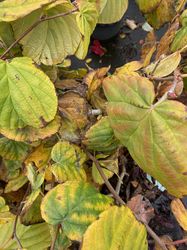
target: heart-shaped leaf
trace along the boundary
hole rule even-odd
[[[105,93],[109,102],[107,109],[111,125],[114,130],[116,136],[128,149],[131,155],[143,170],[151,175],[167,188],[168,192],[176,196],[180,197],[187,194],[187,143],[186,139],[187,129],[187,118],[186,107],[180,102],[168,100],[154,104],[153,102],[155,98],[154,87],[150,81],[143,77],[123,76],[112,76],[104,80],[104,87]]]
[[[109,197],[101,194],[93,187],[89,184],[84,182],[69,181],[62,184],[60,184],[47,193],[43,200],[41,207],[42,218],[50,224],[54,225],[61,224],[65,234],[72,240],[80,240],[87,228],[92,222],[96,220],[99,214],[109,207],[113,200]]]

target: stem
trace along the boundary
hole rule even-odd
[[[55,235],[54,235],[50,249],[50,250],[54,250],[55,249],[55,245],[59,232],[61,226],[60,223],[57,227],[56,232],[55,230]]]
[[[94,162],[97,168],[107,187],[112,194],[113,196],[120,205],[126,205],[126,204],[117,193],[111,185],[104,173],[101,166],[100,165],[99,161],[89,152],[88,152],[84,146],[83,146],[86,153],[89,158],[90,159]],[[166,250],[168,250],[165,244],[156,234],[145,222],[141,221],[145,226],[148,232],[155,241],[160,245],[161,249]],[[135,217],[137,216],[134,213]]]
[[[175,77],[173,76],[163,77],[159,77],[149,76],[147,77],[151,80],[160,81],[170,81],[174,80]],[[187,78],[187,74],[181,74],[181,76],[180,74],[181,78]]]
[[[88,157],[95,163],[96,167],[104,181],[107,187],[112,194],[113,196],[120,205],[125,205],[125,203],[121,198],[116,192],[115,190],[110,183],[104,173],[101,166],[100,165],[99,161],[89,152],[85,149],[85,151]]]
[[[46,17],[45,16],[41,17],[40,18],[40,19],[36,21],[25,31],[20,35],[20,37],[15,40],[6,50],[0,57],[0,59],[4,59],[4,58],[11,49],[17,44],[27,35],[36,27],[41,23],[45,21],[50,21],[48,20],[54,19],[60,17],[66,16],[75,12],[79,9],[76,6],[76,8],[72,10],[65,13],[60,13],[52,16]]]
[[[171,242],[165,242],[166,245],[177,245],[185,243],[187,243],[187,238],[179,240],[178,240]]]
[[[123,183],[123,179],[126,174],[125,166],[124,168],[123,166],[122,171],[118,180],[118,182],[116,186],[116,193],[119,195],[121,187],[121,186]]]

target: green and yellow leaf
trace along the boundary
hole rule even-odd
[[[24,55],[32,58],[35,62],[39,64],[52,65],[60,63],[65,59],[67,55],[73,55],[76,51],[80,43],[81,39],[81,34],[77,25],[76,20],[76,16],[72,14],[65,16],[56,18],[43,22],[36,27],[26,36],[20,41],[23,46],[23,53]],[[22,19],[20,19],[13,23],[13,27],[16,38],[17,38],[35,22],[42,14],[42,10],[34,12],[27,16]],[[52,16],[56,15],[60,13],[65,13],[69,11],[73,8],[71,4],[62,4],[64,5],[59,5],[51,9],[45,11],[46,16]]]
[[[112,199],[106,196],[101,194],[93,187],[89,184],[84,182],[71,181],[60,184],[47,193],[43,200],[41,207],[41,211],[43,219],[50,224],[54,225],[61,224],[63,229],[66,236],[72,240],[81,240],[82,237],[88,226],[94,221],[95,221],[100,213],[109,207],[112,202]]]
[[[54,87],[52,83],[46,75],[41,71],[34,66],[32,60],[28,58],[23,57],[21,58],[14,58],[10,63],[2,60],[0,60],[0,89],[1,93],[0,100],[0,128],[8,130],[20,128],[27,126],[31,126],[37,128],[44,126],[44,124],[53,120],[57,110],[57,99]]]
[[[127,147],[132,157],[144,171],[148,173],[161,183],[168,191],[170,193],[178,197],[180,197],[187,194],[187,147],[185,137],[187,133],[186,106],[176,101],[169,100],[154,104],[155,95],[153,83],[143,77],[123,76],[113,76],[108,78],[104,82],[104,90],[109,102],[107,109],[111,125],[117,138]]]
[[[137,3],[140,10],[141,11],[144,13],[150,13],[154,11],[159,5],[161,1],[162,0],[151,0],[153,1],[147,0],[136,0],[136,4]]]

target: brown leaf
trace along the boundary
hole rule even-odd
[[[143,63],[143,67],[145,67],[149,64],[154,53],[156,49],[156,37],[154,31],[152,31],[148,33],[144,43],[141,49],[141,59]]]
[[[170,26],[167,31],[161,39],[157,48],[156,60],[159,60],[160,56],[163,55],[167,55],[170,51],[170,45],[172,42],[179,27],[179,18],[176,18],[175,20]]]
[[[154,217],[154,209],[151,204],[149,200],[141,195],[136,195],[135,197],[131,198],[131,200],[127,202],[127,206],[133,211],[136,216],[138,220],[142,221],[144,223],[148,224],[150,220]]]
[[[67,118],[79,128],[84,128],[88,122],[88,116],[87,118],[88,112],[88,105],[85,99],[78,94],[79,93],[71,92],[67,92],[60,97],[59,102],[59,109],[66,118]]]

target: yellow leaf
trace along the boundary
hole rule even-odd
[[[187,230],[187,210],[184,206],[180,199],[173,199],[171,203],[171,207],[172,211],[180,225],[186,232]]]
[[[82,250],[90,250],[90,245],[93,250],[118,250],[116,249],[125,250],[147,250],[148,246],[147,239],[146,240],[147,234],[144,225],[137,221],[132,212],[128,207],[124,206],[120,207],[114,206],[100,214],[99,219],[90,225],[84,235],[83,240]]]

